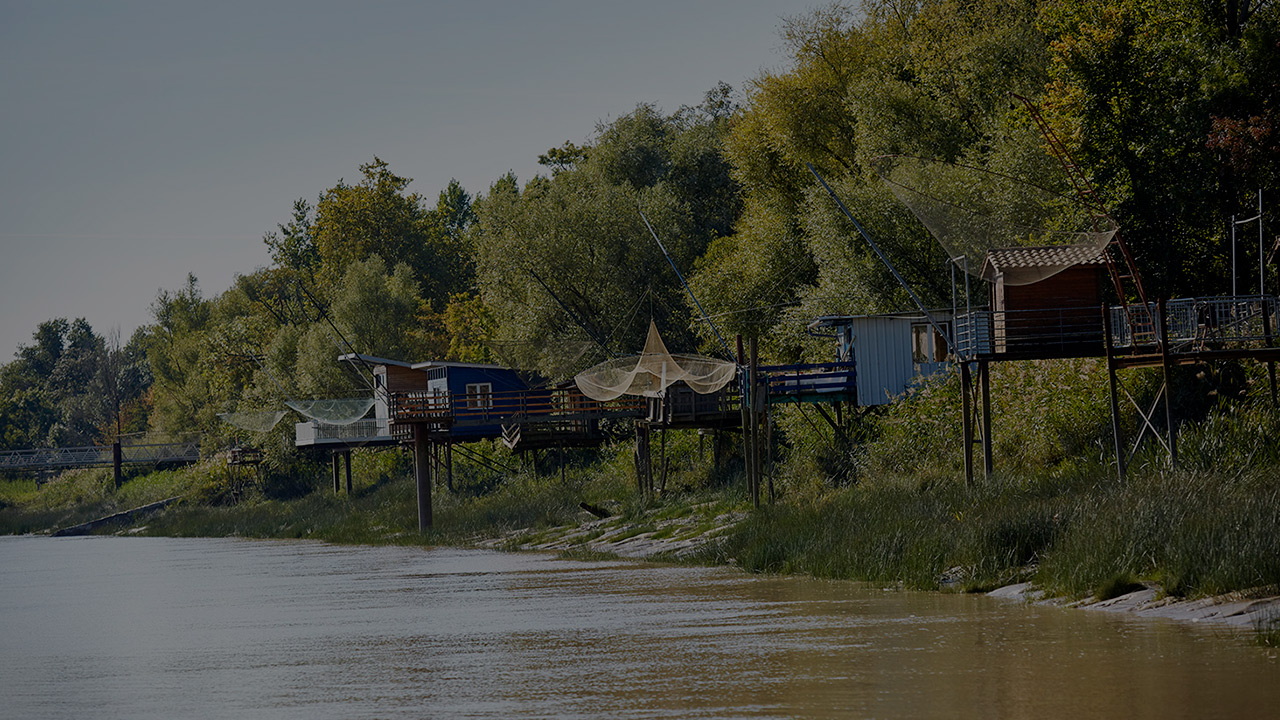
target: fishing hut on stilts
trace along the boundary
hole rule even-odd
[[[975,450],[980,452],[984,476],[994,472],[990,368],[992,363],[1100,357],[1106,361],[1117,473],[1122,479],[1130,462],[1148,438],[1155,438],[1171,464],[1177,464],[1177,418],[1172,397],[1174,370],[1177,366],[1250,360],[1266,363],[1274,404],[1277,395],[1274,364],[1280,357],[1275,338],[1278,307],[1275,297],[1265,294],[1261,198],[1257,216],[1231,224],[1259,222],[1259,294],[1238,295],[1234,280],[1231,296],[1150,300],[1137,265],[1115,222],[1101,203],[1095,190],[1032,103],[1016,95],[1027,107],[1070,182],[1070,195],[1058,193],[993,170],[906,156],[881,156],[873,164],[887,188],[912,212],[946,250],[953,275],[951,313],[927,310],[876,244],[811,165],[810,170],[905,289],[937,333],[946,339],[949,360],[957,365],[960,376],[965,477],[971,483],[975,475]],[[1161,371],[1161,385],[1148,405],[1140,405],[1122,373],[1150,367]],[[974,305],[969,278],[987,283],[986,303]],[[1136,412],[1138,432],[1131,440],[1123,435],[1128,408]],[[963,276],[963,295],[957,291],[956,272]]]

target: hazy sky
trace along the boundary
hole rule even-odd
[[[824,3],[815,1],[714,0],[389,2],[76,2],[0,0],[0,362],[7,362],[44,319],[85,317],[101,335],[117,327],[124,339],[150,319],[148,308],[160,288],[177,289],[194,272],[207,298],[226,289],[235,275],[269,264],[262,234],[289,219],[293,200],[360,177],[358,166],[379,155],[398,174],[415,179],[409,188],[433,198],[454,177],[475,196],[510,169],[524,182],[540,170],[535,158],[550,147],[590,139],[597,122],[629,113],[639,102],[651,102],[668,112],[699,101],[718,80],[740,89],[763,70],[786,68],[779,23]]]

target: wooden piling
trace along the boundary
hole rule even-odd
[[[415,481],[417,492],[418,516],[418,524],[419,532],[424,532],[430,529],[432,525],[432,507],[430,469],[430,452],[429,431],[425,425],[418,423],[413,425],[413,438]]]
[[[964,452],[964,467],[966,483],[971,485],[974,481],[973,456],[974,437],[972,411],[972,378],[969,363],[961,359],[960,364],[962,399],[962,441]]]
[[[353,486],[351,460],[352,451],[350,449],[346,449],[343,453],[346,479],[346,492],[349,497],[353,491]]]
[[[752,501],[755,508],[760,506],[761,486],[761,464],[760,441],[759,433],[762,396],[759,379],[758,339],[753,336],[749,341],[750,364],[749,371],[749,382],[751,387],[749,420],[751,440],[750,444],[751,488]]]
[[[1118,479],[1123,482],[1126,472],[1126,460],[1122,432],[1117,378],[1112,337],[1113,329],[1109,307],[1104,303],[1102,307],[1104,330],[1104,349],[1107,363],[1112,421],[1113,440],[1116,456]]]
[[[984,477],[990,477],[993,472],[993,453],[990,386],[989,363],[983,360],[978,363],[979,375],[979,382],[981,390],[982,420],[982,441],[984,472]]]
[[[1177,467],[1177,452],[1175,419],[1173,407],[1172,369],[1169,347],[1169,336],[1167,328],[1166,299],[1159,299],[1157,304],[1161,358],[1161,366],[1164,377],[1165,395],[1165,404],[1168,444],[1171,467]]]
[[[452,442],[446,442],[444,450],[445,452],[445,462],[446,484],[450,492],[454,492],[453,477],[452,448]]]
[[[117,490],[121,487],[123,479],[122,466],[122,447],[118,437],[112,447],[114,483]]]

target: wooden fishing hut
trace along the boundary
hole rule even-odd
[[[588,399],[573,387],[532,387],[513,369],[490,364],[437,361],[406,363],[366,357],[358,359],[372,364],[379,403],[384,403],[392,435],[413,447],[419,511],[419,530],[431,527],[431,490],[442,477],[451,487],[453,445],[501,437],[508,446],[518,451],[596,442],[603,438],[598,429],[600,420],[613,417],[634,417],[641,414],[643,406],[636,401],[598,402]]]
[[[1103,330],[1101,313],[1106,265],[1100,250],[1092,246],[1048,246],[993,249],[987,252],[981,271],[981,277],[990,284],[990,301],[981,334],[973,337],[973,348],[979,354],[997,355],[1006,360],[1023,356],[1027,359],[1101,356]]]
[[[964,462],[967,481],[974,477],[974,447],[981,449],[985,474],[993,471],[989,365],[993,362],[1098,357],[1104,356],[1104,326],[1102,312],[1108,265],[1102,248],[1090,245],[997,248],[987,251],[980,276],[989,283],[989,306],[958,311],[954,323],[954,341],[962,388]]]
[[[966,479],[974,478],[974,446],[981,448],[985,474],[993,472],[989,364],[994,362],[1097,357],[1107,359],[1117,466],[1120,476],[1146,437],[1156,437],[1176,464],[1176,418],[1169,400],[1172,368],[1182,365],[1251,359],[1268,363],[1273,398],[1276,392],[1274,363],[1280,356],[1273,337],[1278,314],[1275,298],[1266,295],[1203,297],[1108,305],[1104,291],[1109,276],[1121,294],[1128,280],[1142,294],[1135,267],[1120,243],[1113,243],[1124,262],[1109,261],[1105,250],[1079,246],[991,249],[983,266],[983,277],[990,282],[990,307],[960,314],[955,321],[957,352],[961,373]],[[1127,390],[1117,372],[1137,368],[1160,368],[1164,379],[1152,405],[1144,409]],[[1127,397],[1140,416],[1140,431],[1126,453],[1121,428],[1121,396]]]
[[[367,355],[350,353],[338,356],[339,362],[348,363],[354,372],[366,376],[371,374],[376,387],[372,415],[353,422],[341,425],[310,419],[295,423],[295,446],[314,455],[328,453],[332,468],[335,494],[341,490],[341,468],[345,466],[347,493],[352,492],[351,450],[358,447],[395,446],[404,440],[403,433],[398,435],[391,424],[385,388],[393,386],[399,388],[425,388],[421,375],[412,371],[409,363]]]

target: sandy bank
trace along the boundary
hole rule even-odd
[[[1048,598],[1028,583],[1020,583],[1000,588],[987,594],[992,597],[1038,604],[1077,608],[1102,612],[1125,613],[1146,618],[1160,618],[1188,622],[1221,624],[1250,628],[1280,620],[1280,598],[1275,587],[1262,588],[1205,598],[1187,599],[1163,596],[1159,587],[1150,586],[1107,600],[1086,599]]]

